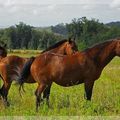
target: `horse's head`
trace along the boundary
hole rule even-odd
[[[68,55],[74,54],[77,50],[78,52],[78,48],[76,44],[75,40],[69,39],[66,43],[65,50],[65,54]]]
[[[7,56],[7,52],[6,47],[8,45],[4,44],[2,47],[0,44],[0,57],[6,57]]]
[[[48,52],[49,51],[50,52],[59,53],[65,55],[70,55],[76,52],[77,50],[78,52],[77,44],[76,46],[75,40],[68,39],[70,40],[65,39],[61,41],[60,41],[53,45],[48,48],[41,53]]]
[[[117,56],[120,56],[120,38],[115,41],[116,43],[115,52]]]

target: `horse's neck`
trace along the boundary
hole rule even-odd
[[[60,47],[53,49],[48,52],[50,52],[62,54],[66,53],[65,52],[65,47],[64,46],[60,46]]]
[[[107,54],[103,54],[103,56],[102,55],[99,56],[102,56],[100,59],[100,64],[99,65],[103,68],[115,57],[115,53],[113,51],[109,51],[109,53]]]
[[[115,49],[115,43],[114,45],[111,41],[111,43],[106,44],[101,47],[96,48],[95,52],[93,52],[93,59],[96,65],[100,67],[100,68],[104,68],[115,56],[114,47]]]
[[[0,61],[5,57],[0,56]]]
[[[114,45],[112,46],[110,45],[108,46],[102,50],[101,51],[99,55],[98,56],[99,61],[99,65],[102,69],[103,68],[115,57],[115,53],[114,50],[115,46]]]

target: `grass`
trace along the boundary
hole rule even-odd
[[[8,51],[9,55],[18,55],[22,57],[28,57],[35,56],[41,54],[39,53],[43,51],[41,50],[14,50],[10,51],[11,50]]]
[[[18,91],[18,86],[14,84],[13,84],[9,92],[9,94],[8,98],[11,104],[10,108],[5,108],[0,99],[0,116],[35,116],[33,115],[40,116],[68,116],[96,116],[100,115],[105,116],[113,116],[120,115],[120,83],[120,58],[117,57],[112,60],[112,62],[107,65],[103,71],[101,76],[95,83],[93,92],[92,101],[88,102],[84,100],[84,86],[83,84],[71,87],[66,88],[53,84],[51,91],[50,102],[50,109],[45,103],[40,105],[41,106],[38,113],[35,112],[35,99],[34,92],[36,88],[37,84],[25,84],[25,87],[26,93],[23,93],[23,97],[21,98]],[[37,53],[31,54],[32,53],[28,54],[20,54],[20,56],[28,57],[36,54]],[[16,54],[15,52],[14,55]]]

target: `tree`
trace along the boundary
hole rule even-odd
[[[15,49],[19,46],[16,45],[18,45],[16,33],[16,28],[13,26],[12,26],[7,29],[7,33],[9,37],[9,41],[7,42],[9,45],[10,50],[11,49]]]
[[[26,47],[24,48],[28,49],[28,47],[30,40],[32,36],[31,34],[32,28],[30,25],[27,25],[22,22],[20,22],[17,26],[16,24],[17,38],[19,48],[22,47]]]
[[[37,49],[38,49],[42,35],[43,34],[39,31],[32,29],[31,35],[32,35],[30,43],[30,46],[31,48],[36,50]]]
[[[51,26],[51,28],[52,32],[60,34],[66,36],[67,35],[67,31],[66,26],[62,23],[60,24],[59,24],[55,26]]]
[[[67,27],[69,36],[76,36],[77,40],[78,38],[78,43],[81,45],[86,44],[84,46],[88,47],[89,46],[99,41],[99,39],[100,41],[99,36],[101,36],[102,33],[103,35],[109,30],[107,26],[102,23],[99,22],[99,20],[93,19],[89,20],[85,17],[84,17],[77,19],[73,19],[71,23],[66,25]],[[82,44],[81,43],[82,41]]]

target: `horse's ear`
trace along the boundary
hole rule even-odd
[[[69,37],[68,42],[71,43],[72,42],[71,37]]]
[[[76,41],[76,38],[74,36],[73,40]]]
[[[74,36],[73,40],[76,41],[76,36]]]
[[[7,47],[7,43],[6,45],[5,43],[3,47],[6,48]]]

